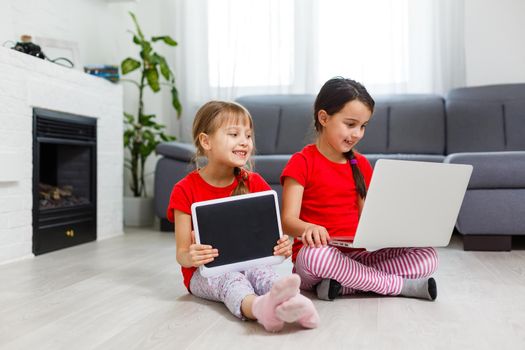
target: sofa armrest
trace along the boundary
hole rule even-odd
[[[444,161],[445,163],[470,164],[474,167],[468,188],[470,189],[515,188],[525,188],[525,151],[513,151],[511,152],[486,152],[464,153],[456,153],[448,155]]]
[[[195,156],[196,150],[193,144],[174,141],[170,142],[160,143],[156,148],[156,153],[165,157],[172,158],[180,161],[191,162]]]

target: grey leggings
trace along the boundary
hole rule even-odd
[[[274,282],[278,277],[277,273],[269,266],[262,266],[253,268],[243,272],[231,272],[208,278],[202,277],[198,268],[194,273],[190,282],[190,290],[192,294],[198,297],[210,300],[223,302],[232,314],[239,318],[245,319],[241,312],[241,302],[246,296],[251,294],[262,295],[267,293],[271,288]]]

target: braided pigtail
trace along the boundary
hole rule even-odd
[[[367,193],[366,184],[363,176],[358,166],[357,160],[352,149],[348,152],[344,153],[345,157],[349,160],[352,171],[352,173],[356,187],[356,189],[361,199],[365,199]]]
[[[246,183],[248,179],[248,173],[246,170],[239,167],[235,167],[234,170],[234,175],[238,182],[237,186],[235,188],[232,192],[232,196],[245,194],[250,193],[250,192]]]

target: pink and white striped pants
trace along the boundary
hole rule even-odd
[[[430,248],[390,248],[373,251],[356,251],[343,253],[335,247],[327,245],[319,248],[302,247],[297,256],[294,269],[300,276],[302,281],[301,288],[307,290],[312,290],[316,284],[327,278],[336,280],[343,286],[342,295],[353,294],[360,291],[369,291],[384,295],[399,295],[403,284],[403,278],[415,279],[429,276],[437,270],[438,260],[436,249]]]

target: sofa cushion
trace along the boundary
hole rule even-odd
[[[315,99],[315,95],[253,95],[249,96],[239,97],[236,101],[248,109],[254,121],[256,146],[257,154],[261,155],[280,154],[291,154],[296,152],[312,141],[311,137],[313,128],[313,104]]]
[[[254,122],[255,138],[255,144],[257,153],[262,154],[274,154],[277,141],[277,131],[279,127],[279,123],[281,110],[279,105],[272,103],[267,103],[263,100],[260,100],[251,96],[244,97],[240,97],[237,102],[244,106],[250,113]]]
[[[175,141],[167,142],[159,143],[156,148],[156,152],[158,155],[162,155],[166,157],[176,159],[178,160],[191,162],[195,156],[196,150],[195,146],[190,143],[186,143]]]
[[[525,150],[525,96],[520,100],[515,100],[509,101],[505,103],[506,131],[506,150]]]
[[[291,156],[291,154],[286,155],[256,155],[252,157],[253,165],[253,170],[260,174],[268,183],[273,184],[280,184],[280,177],[281,173]]]
[[[315,137],[313,110],[313,96],[304,97],[304,101],[297,101],[297,103],[284,105],[282,107],[276,150],[276,154],[292,154],[301,150],[306,145],[314,141]]]
[[[525,151],[516,151],[512,152],[485,152],[463,153],[457,153],[447,156],[444,163],[469,164],[473,166],[473,170],[468,187],[470,189],[476,189],[519,188],[525,189]]]
[[[397,160],[420,161],[441,163],[445,159],[445,155],[418,154],[364,154],[369,161],[372,166],[374,166],[378,159],[393,159]]]
[[[525,189],[477,189],[473,190],[468,190],[465,195],[456,224],[458,231],[463,234],[492,235],[498,234],[507,235],[523,235],[525,231],[525,220],[523,220],[523,213],[525,213]]]
[[[473,103],[469,101],[456,100],[447,103],[447,123],[448,127],[447,140],[447,153],[489,151],[505,151],[505,139],[503,115],[503,107],[500,103],[482,102]]]
[[[366,130],[365,136],[358,146],[359,150],[364,153],[402,153],[443,155],[445,151],[445,115],[443,98],[437,95],[385,95],[376,97],[376,107],[374,113]]]
[[[385,102],[376,104],[374,113],[370,120],[365,130],[365,137],[358,143],[357,148],[361,153],[388,153],[388,141],[389,125],[388,121],[389,117],[389,107]]]
[[[516,151],[525,150],[525,137],[523,137],[523,131],[525,127],[525,84],[509,84],[507,85],[462,88],[451,90],[447,97],[446,109],[447,113],[447,153],[466,152]]]

